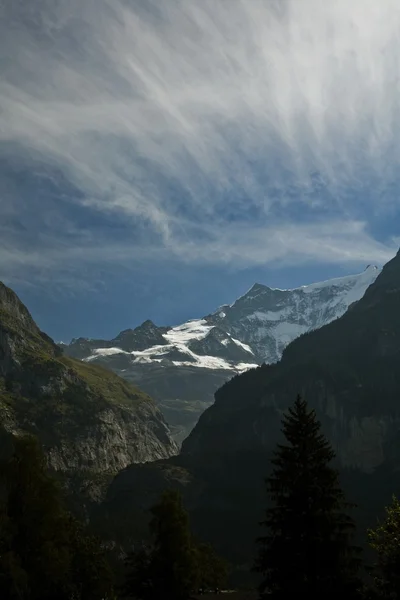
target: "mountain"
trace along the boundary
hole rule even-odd
[[[130,466],[117,475],[109,487],[104,505],[109,519],[118,518],[124,522],[138,515],[146,504],[146,498],[136,492],[145,486],[147,498],[151,499],[164,487],[175,487],[182,491],[196,534],[210,542],[234,564],[237,578],[250,568],[254,554],[254,541],[266,502],[263,480],[269,471],[271,454],[277,442],[281,441],[281,416],[300,392],[314,409],[337,454],[336,464],[339,469],[343,486],[350,500],[360,505],[355,515],[359,529],[359,543],[365,543],[364,531],[373,525],[394,492],[400,488],[400,252],[384,268],[359,301],[352,304],[341,317],[318,329],[307,332],[288,345],[278,363],[260,366],[236,376],[222,386],[215,395],[215,403],[202,414],[196,426],[183,444],[180,455],[150,465]],[[131,532],[131,537],[125,540],[131,543],[137,532]]]
[[[319,328],[343,315],[351,304],[359,300],[364,294],[366,290],[376,279],[381,270],[377,266],[369,265],[362,273],[352,276],[347,276],[288,290],[273,289],[257,283],[244,295],[231,305],[222,307],[207,318],[207,322],[216,326],[248,345],[259,364],[264,362],[268,364],[276,362],[281,358],[284,348],[292,341],[308,331]]]
[[[246,293],[230,305],[225,305],[201,319],[193,320],[174,327],[158,327],[151,321],[147,321],[138,327],[124,331],[111,340],[74,339],[70,344],[61,346],[66,354],[93,363],[103,364],[138,385],[155,399],[171,427],[175,440],[179,443],[188,435],[205,409],[213,403],[215,390],[233,376],[264,363],[273,363],[279,360],[285,347],[301,334],[320,327],[343,315],[349,306],[360,299],[370,284],[374,282],[380,271],[378,267],[370,265],[362,273],[288,290],[273,289],[257,283]]]
[[[39,330],[27,309],[12,290],[0,283],[0,415],[1,423],[0,434],[29,432],[38,436],[46,451],[49,466],[57,471],[74,472],[82,471],[88,475],[112,474],[132,463],[148,461],[169,457],[177,451],[164,418],[149,396],[101,366],[83,362],[65,356],[51,338]]]
[[[298,392],[304,395],[317,409],[333,443],[341,465],[371,473],[389,458],[400,458],[400,447],[398,435],[400,428],[400,315],[398,309],[400,298],[400,252],[382,271],[360,300],[351,306],[342,317],[320,328],[307,332],[292,342],[283,352],[282,358],[277,364],[260,367],[228,382],[217,392],[215,404],[201,416],[197,425],[183,444],[182,453],[215,452],[221,450],[219,423],[223,420],[225,433],[222,447],[233,452],[244,447],[254,449],[270,445],[282,413],[292,402]],[[251,390],[243,404],[244,390]]]

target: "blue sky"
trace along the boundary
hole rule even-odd
[[[256,281],[279,287],[291,287],[362,270],[368,263],[383,264],[394,255],[399,246],[400,200],[400,7],[397,0],[337,0],[327,3],[316,0],[201,0],[62,0],[5,0],[0,8],[0,279],[15,289],[30,308],[39,325],[58,340],[80,335],[109,337],[150,317],[158,324],[171,324],[208,313],[222,303],[231,302]]]

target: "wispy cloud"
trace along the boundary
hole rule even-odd
[[[7,0],[1,6],[0,44],[3,57],[0,84],[0,153],[4,192],[0,197],[0,218],[4,217],[0,247],[0,270],[21,268],[56,269],[70,262],[169,260],[234,263],[240,266],[322,261],[339,263],[388,260],[396,249],[391,229],[374,232],[374,223],[397,213],[399,184],[400,48],[400,9],[397,0],[270,1],[258,0],[175,0],[159,1],[83,0],[19,2]],[[51,198],[15,185],[21,163],[25,171],[41,173],[47,185],[55,185]],[[90,222],[103,218],[119,221],[118,232]]]

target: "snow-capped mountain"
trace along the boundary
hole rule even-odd
[[[135,329],[127,329],[110,341],[81,338],[72,340],[71,345],[62,345],[66,353],[87,361],[102,362],[125,377],[134,381],[155,398],[170,423],[178,441],[182,440],[194,425],[199,415],[213,400],[214,391],[229,377],[265,362],[270,363],[279,360],[285,347],[293,340],[309,330],[318,328],[343,315],[349,306],[361,298],[370,284],[374,282],[380,271],[377,266],[368,266],[362,273],[286,290],[274,289],[258,283],[232,304],[222,306],[210,315],[172,327],[157,327],[150,319]]]
[[[378,267],[370,265],[360,274],[335,279],[287,290],[273,289],[261,284],[255,284],[250,290],[231,305],[223,306],[207,318],[207,322],[213,324],[249,346],[258,362],[272,363],[280,359],[284,348],[293,340],[309,330],[318,328],[343,315],[350,305],[361,298],[367,289],[376,279],[380,271]]]
[[[178,367],[195,367],[209,369],[219,369],[233,370],[239,372],[258,365],[253,352],[249,346],[232,337],[221,329],[208,323],[206,319],[190,320],[182,325],[168,329],[162,336],[162,343],[153,345],[150,344],[148,348],[131,350],[132,342],[137,331],[132,329],[132,334],[128,340],[129,350],[121,348],[122,344],[114,345],[115,340],[104,346],[93,348],[91,353],[83,359],[90,362],[100,357],[121,356],[129,356],[129,360],[134,364],[141,364],[160,363],[166,366],[169,364]],[[157,327],[152,323],[154,330]]]

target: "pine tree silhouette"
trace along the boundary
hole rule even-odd
[[[330,444],[321,432],[321,427],[314,411],[308,409],[307,403],[298,396],[294,405],[283,418],[283,432],[288,444],[279,444],[272,460],[273,472],[266,482],[271,504],[261,525],[267,528],[267,533],[257,540],[260,546],[258,558],[254,569],[264,576],[259,588],[260,598],[285,599],[302,596],[309,599],[338,599],[342,593],[348,598],[357,597],[356,592],[359,586],[357,574],[360,564],[359,549],[352,545],[351,540],[356,525],[346,511],[353,506],[346,502],[340,486],[337,472],[330,464],[335,454]]]

